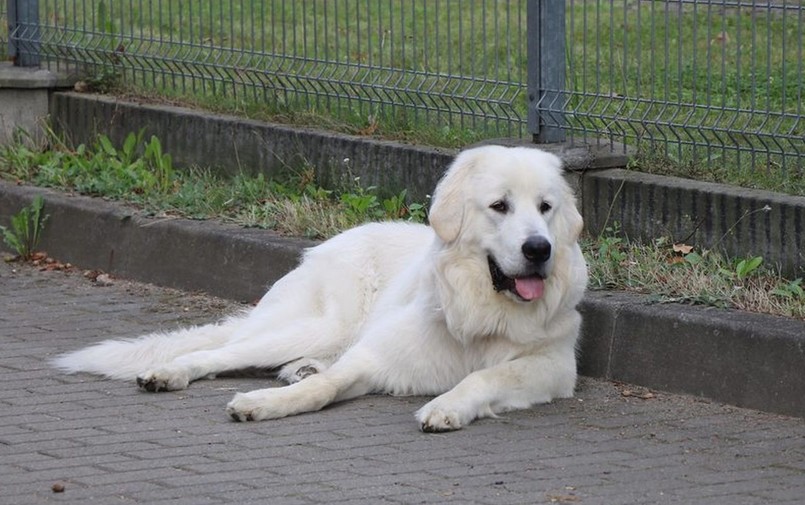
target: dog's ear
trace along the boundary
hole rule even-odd
[[[583,228],[583,218],[577,208],[575,196],[570,188],[566,187],[564,190],[565,195],[563,203],[558,216],[560,222],[559,229],[568,231],[564,235],[569,243],[578,242]]]
[[[575,194],[566,180],[562,179],[559,183],[562,202],[559,212],[556,217],[558,221],[554,230],[559,230],[558,236],[568,243],[574,243],[579,240],[583,227],[583,218],[577,207]],[[543,155],[555,168],[560,176],[563,174],[563,164],[560,158],[552,154],[543,153]]]
[[[477,149],[461,152],[454,160],[436,187],[428,215],[430,224],[438,236],[445,242],[451,242],[458,237],[465,215],[465,208],[467,195],[463,194],[464,190],[467,186],[466,181],[477,163]]]

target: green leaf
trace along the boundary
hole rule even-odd
[[[137,145],[138,141],[137,135],[132,132],[127,135],[127,136],[123,144],[122,152],[125,157],[127,164],[132,159]]]
[[[735,268],[735,272],[741,279],[745,278],[755,272],[763,262],[763,258],[759,256],[756,257],[740,260],[737,264]]]
[[[684,256],[684,259],[686,263],[693,265],[698,265],[702,263],[703,259],[703,257],[699,254],[695,252],[691,252]]]
[[[117,151],[108,137],[104,135],[98,137],[98,141],[99,145],[102,151],[111,156],[115,157],[119,156]]]

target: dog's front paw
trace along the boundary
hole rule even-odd
[[[227,406],[226,411],[232,420],[239,422],[252,421],[281,418],[287,415],[272,398],[272,390],[259,390],[248,393],[237,393]]]
[[[466,422],[457,410],[448,408],[440,404],[439,397],[424,406],[416,413],[416,417],[420,425],[420,429],[424,432],[431,433],[436,433],[456,430],[461,429]]]
[[[151,370],[137,376],[136,380],[138,387],[145,391],[152,392],[174,391],[186,389],[189,384],[189,376],[185,373],[172,371],[164,368],[162,369]]]

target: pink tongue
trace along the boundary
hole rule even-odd
[[[515,278],[515,289],[518,295],[525,300],[532,300],[540,298],[543,296],[544,288],[544,280],[537,277],[529,277],[527,278]]]

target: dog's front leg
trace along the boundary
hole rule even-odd
[[[354,370],[345,370],[334,367],[287,386],[257,390],[246,393],[237,393],[227,406],[226,411],[234,421],[256,421],[268,419],[275,419],[307,412],[317,411],[332,403],[367,394],[372,388],[365,375]]]
[[[553,398],[572,397],[576,379],[575,351],[571,348],[562,352],[520,358],[471,373],[451,390],[435,398],[415,413],[421,429],[426,432],[439,432],[457,430],[478,418],[491,416],[506,411],[527,408],[536,404],[550,402]]]

